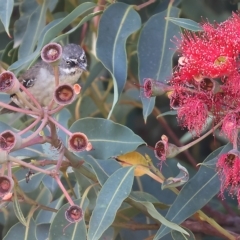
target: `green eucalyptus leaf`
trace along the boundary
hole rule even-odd
[[[92,83],[100,74],[104,68],[101,62],[99,60],[93,67],[90,72],[89,76],[88,76],[84,85],[81,91],[81,94],[83,94]]]
[[[142,86],[144,78],[151,78],[163,82],[169,79],[171,75],[172,71],[172,58],[174,51],[169,49],[175,49],[174,44],[170,40],[181,30],[178,26],[172,23],[165,19],[167,15],[167,17],[177,17],[179,14],[179,9],[172,7],[167,10],[163,12],[154,15],[147,21],[142,30],[139,38],[138,47],[139,69],[139,81]],[[154,107],[155,101],[155,97],[147,98],[144,96],[144,92],[141,91],[141,98],[143,106],[143,114],[145,122]]]
[[[76,121],[70,128],[70,132],[83,132],[88,138],[89,142],[91,142],[93,149],[89,152],[86,151],[76,154],[80,156],[85,156],[91,154],[94,158],[101,159],[106,159],[112,156],[117,156],[134,150],[140,145],[145,144],[145,142],[138,136],[134,134],[132,130],[122,125],[112,122],[114,121],[98,118],[86,118]]]
[[[31,54],[30,55],[20,59],[10,66],[9,69],[11,71],[19,72],[27,66],[38,57],[43,46],[48,43],[54,38],[65,28],[73,21],[80,16],[88,11],[92,9],[96,6],[96,4],[88,2],[82,4],[77,7],[70,13],[64,18],[55,20],[47,25],[42,31],[39,38],[37,47],[35,51]]]
[[[22,240],[37,240],[35,233],[36,229],[36,225],[34,220],[32,218],[28,223],[27,227],[26,227],[19,222],[14,225],[11,228],[3,239],[4,240],[11,240],[15,239]]]
[[[114,160],[102,160],[96,159],[89,155],[87,156],[85,156],[84,160],[89,164],[90,164],[96,175],[101,186],[103,186],[106,181],[107,181],[108,177],[120,168],[121,168],[121,165],[117,162]]]
[[[172,110],[170,111],[168,111],[158,115],[157,118],[159,118],[164,116],[168,116],[171,115],[169,116],[173,115],[177,115],[177,111],[173,110],[175,111]]]
[[[20,59],[25,57],[32,53],[34,49],[43,28],[44,28],[46,20],[46,14],[50,0],[44,0],[42,5],[41,5],[33,12],[28,21],[27,28],[22,40],[22,43],[19,48],[18,55]]]
[[[67,109],[65,108],[59,112],[56,116],[55,118],[61,126],[62,126],[67,129],[68,129],[69,126],[68,125],[69,121],[72,116],[71,112]],[[63,140],[66,139],[66,133],[60,129],[58,129],[58,136],[61,140],[61,142],[62,140],[65,146],[67,143],[67,142]]]
[[[10,37],[9,29],[9,26],[12,13],[14,5],[14,0],[0,0],[0,19],[2,22],[4,26],[5,30]]]
[[[11,64],[13,59],[13,55],[15,55],[10,51],[13,50],[13,41],[10,41],[5,48],[1,57],[1,61],[7,64]],[[7,96],[8,96],[8,99],[7,104],[10,100],[10,98],[8,94],[4,94]]]
[[[83,204],[82,208],[83,212],[83,219],[80,221],[75,223],[69,224],[68,220],[66,220],[65,215],[65,211],[69,208],[70,204],[66,204],[63,206],[61,208],[56,215],[50,226],[49,240],[57,240],[55,239],[67,240],[71,239],[72,240],[86,239],[86,228],[84,220],[84,213],[87,207],[89,202],[87,198],[85,198]],[[79,206],[81,200],[79,199],[74,201],[75,204]]]
[[[177,224],[181,224],[184,220],[191,216],[197,211],[207,204],[220,190],[220,181],[217,173],[215,168],[210,168],[205,166],[204,163],[216,158],[216,159],[222,154],[229,151],[229,147],[227,144],[224,148],[220,148],[211,153],[205,160],[203,164],[195,176],[187,182],[181,190],[179,194],[167,213],[166,218],[170,221]],[[153,239],[156,240],[161,238],[170,232],[169,228],[165,226],[161,226]]]
[[[94,182],[85,176],[76,169],[73,169],[76,179],[78,184],[75,185],[79,188],[80,192],[80,194],[83,195],[87,188],[94,183]],[[99,190],[99,186],[97,185],[98,186],[91,187],[90,191],[88,193],[89,204],[88,209],[92,210],[95,206],[97,197]]]
[[[171,231],[171,235],[174,240],[194,240],[196,239],[194,235],[189,229],[185,228],[184,229],[188,232],[189,236],[186,237],[185,235],[177,231],[174,231],[176,230]]]
[[[50,224],[40,224],[42,225],[37,225],[36,228],[36,236],[38,240],[46,240],[48,239],[48,235],[50,227]]]
[[[97,12],[91,13],[86,16],[73,28],[67,32],[57,37],[52,40],[54,42],[58,42],[65,38],[66,37],[70,34],[74,32],[76,30],[82,25],[86,22],[90,20],[94,17],[102,13],[100,10],[99,12]]]
[[[103,186],[99,194],[97,199],[96,206],[93,211],[92,215],[90,219],[88,235],[88,240],[94,240],[99,239],[105,230],[111,225],[114,220],[117,211],[122,204],[123,200],[127,198],[131,191],[132,186],[134,177],[134,167],[126,167],[118,170],[110,176]]]
[[[54,212],[44,210],[40,210],[36,218],[36,224],[39,225],[45,224],[52,223],[56,215],[56,213]],[[58,209],[62,206],[65,197],[63,194],[62,196],[54,201],[47,205],[48,207]]]
[[[167,17],[166,16],[166,20],[168,20],[177,25],[180,27],[193,31],[203,31],[203,30],[199,23],[196,22],[190,19],[181,18]]]
[[[26,226],[27,224],[26,220],[24,216],[21,208],[19,202],[17,194],[16,187],[14,187],[13,202],[13,206],[14,212],[20,223],[22,223],[22,225]]]
[[[159,202],[159,200],[157,198],[150,194],[146,192],[136,191],[132,191],[130,195],[129,196],[130,199],[137,202],[149,202],[153,203],[154,206],[160,209],[168,209],[169,207],[170,206],[161,202]]]
[[[101,160],[98,160],[94,158],[93,157],[88,155],[88,156],[85,157],[85,161],[89,164],[90,164],[96,174],[97,177],[100,184],[103,186],[104,184],[107,180],[109,176],[100,165],[101,164],[99,164]]]
[[[131,193],[129,197],[129,200],[126,201],[131,204],[131,201],[135,202],[134,206],[140,206],[137,208],[142,209],[146,209],[147,211],[153,218],[172,229],[179,231],[185,234],[187,234],[187,232],[179,226],[176,224],[169,221],[163,216],[160,214],[152,203],[146,200],[145,201],[146,197],[140,195],[140,199],[135,193]]]
[[[114,107],[117,102],[122,91],[124,87],[127,77],[127,58],[125,45],[126,41],[130,34],[138,30],[141,26],[141,20],[139,15],[133,8],[133,6],[122,3],[116,3],[110,5],[104,12],[101,18],[99,25],[98,36],[96,46],[96,50],[97,56],[106,68],[108,69],[112,76],[114,83],[114,98],[112,108],[109,114],[109,118],[111,115]]]

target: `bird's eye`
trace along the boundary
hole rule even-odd
[[[84,64],[86,61],[86,56],[84,55],[83,54],[80,58],[80,59]]]
[[[67,59],[66,64],[70,65],[70,60],[69,62]]]

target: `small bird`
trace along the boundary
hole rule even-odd
[[[53,69],[51,65],[41,60],[34,65],[18,78],[20,82],[24,85],[36,99],[39,103],[43,107],[47,106],[50,102],[53,96],[55,88],[55,79]],[[60,60],[58,65],[59,69],[59,80],[60,84],[68,84],[73,85],[77,82],[81,75],[83,71],[87,71],[87,64],[86,55],[83,49],[79,45],[73,44],[68,44],[63,47],[61,60]],[[21,102],[19,102],[16,95],[11,95],[11,101],[10,105],[24,107]],[[2,109],[0,112],[1,114],[13,112],[7,109]],[[22,92],[24,96],[29,100],[26,94]]]

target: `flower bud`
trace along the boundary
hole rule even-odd
[[[9,151],[17,149],[21,146],[22,142],[22,138],[17,134],[9,130],[5,131],[0,134],[0,147],[2,150]]]
[[[70,137],[68,141],[68,145],[71,150],[75,152],[81,152],[86,150],[89,151],[92,149],[92,145],[91,144],[88,140],[87,136],[84,134],[80,132],[76,132],[78,133],[73,133]]]
[[[61,57],[62,53],[62,46],[60,44],[54,43],[50,43],[46,45],[42,48],[41,55],[41,57],[44,62],[49,63],[54,65],[57,64]]]
[[[78,206],[77,205],[73,205],[71,206],[67,209],[65,213],[65,217],[69,222],[74,223],[81,221],[83,217],[83,213],[82,209]]]
[[[144,81],[144,85],[143,86],[144,90],[144,94],[146,98],[148,98],[156,96],[160,96],[162,95],[168,91],[172,90],[172,87],[168,86],[169,85],[164,84],[159,81],[154,80],[150,78],[146,78],[142,81]]]
[[[3,197],[10,192],[11,192],[12,188],[13,190],[14,183],[12,179],[13,178],[10,178],[6,176],[0,176],[0,197]]]
[[[62,84],[64,85],[59,85],[56,89],[54,93],[54,98],[55,102],[62,106],[70,104],[75,100],[75,96],[76,96],[75,92],[72,86],[68,84]]]
[[[20,84],[18,80],[13,73],[9,71],[5,71],[0,74],[0,91],[3,92],[10,94],[13,94],[19,91]]]
[[[154,151],[156,158],[158,158],[160,160],[166,160],[166,158],[170,158],[174,157],[179,153],[179,149],[176,145],[169,143],[168,144],[168,139],[164,134],[162,137],[162,140],[158,141],[155,145]]]

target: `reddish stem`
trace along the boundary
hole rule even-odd
[[[58,175],[55,175],[54,178],[58,184],[62,191],[64,195],[67,199],[70,205],[73,206],[74,204],[74,203],[70,196],[61,182]]]
[[[59,128],[63,131],[69,136],[72,136],[72,133],[68,130],[65,128],[60,124],[53,118],[50,116],[49,115],[49,120],[53,123]]]
[[[49,111],[48,114],[51,115],[56,113],[63,109],[65,106],[59,106],[54,109]]]
[[[20,160],[16,158],[9,155],[9,157],[8,155],[9,161],[14,162],[18,164],[27,168],[32,169],[38,172],[41,172],[48,175],[51,175],[51,171],[50,171],[43,169],[37,167],[31,164]]]
[[[27,137],[28,138],[23,139],[23,143],[25,143],[31,140],[38,135],[40,131],[44,128],[47,123],[48,119],[47,117],[47,113],[45,111],[44,113],[45,115],[43,119],[41,124],[35,132],[34,130],[34,133]]]
[[[33,115],[39,115],[39,112],[37,112],[29,110],[16,107],[10,105],[2,102],[0,102],[0,107],[8,109],[15,112],[19,112],[21,113]]]
[[[32,129],[34,127],[40,122],[41,118],[39,115],[38,117],[34,122],[24,129],[17,133],[20,135],[21,135]]]

